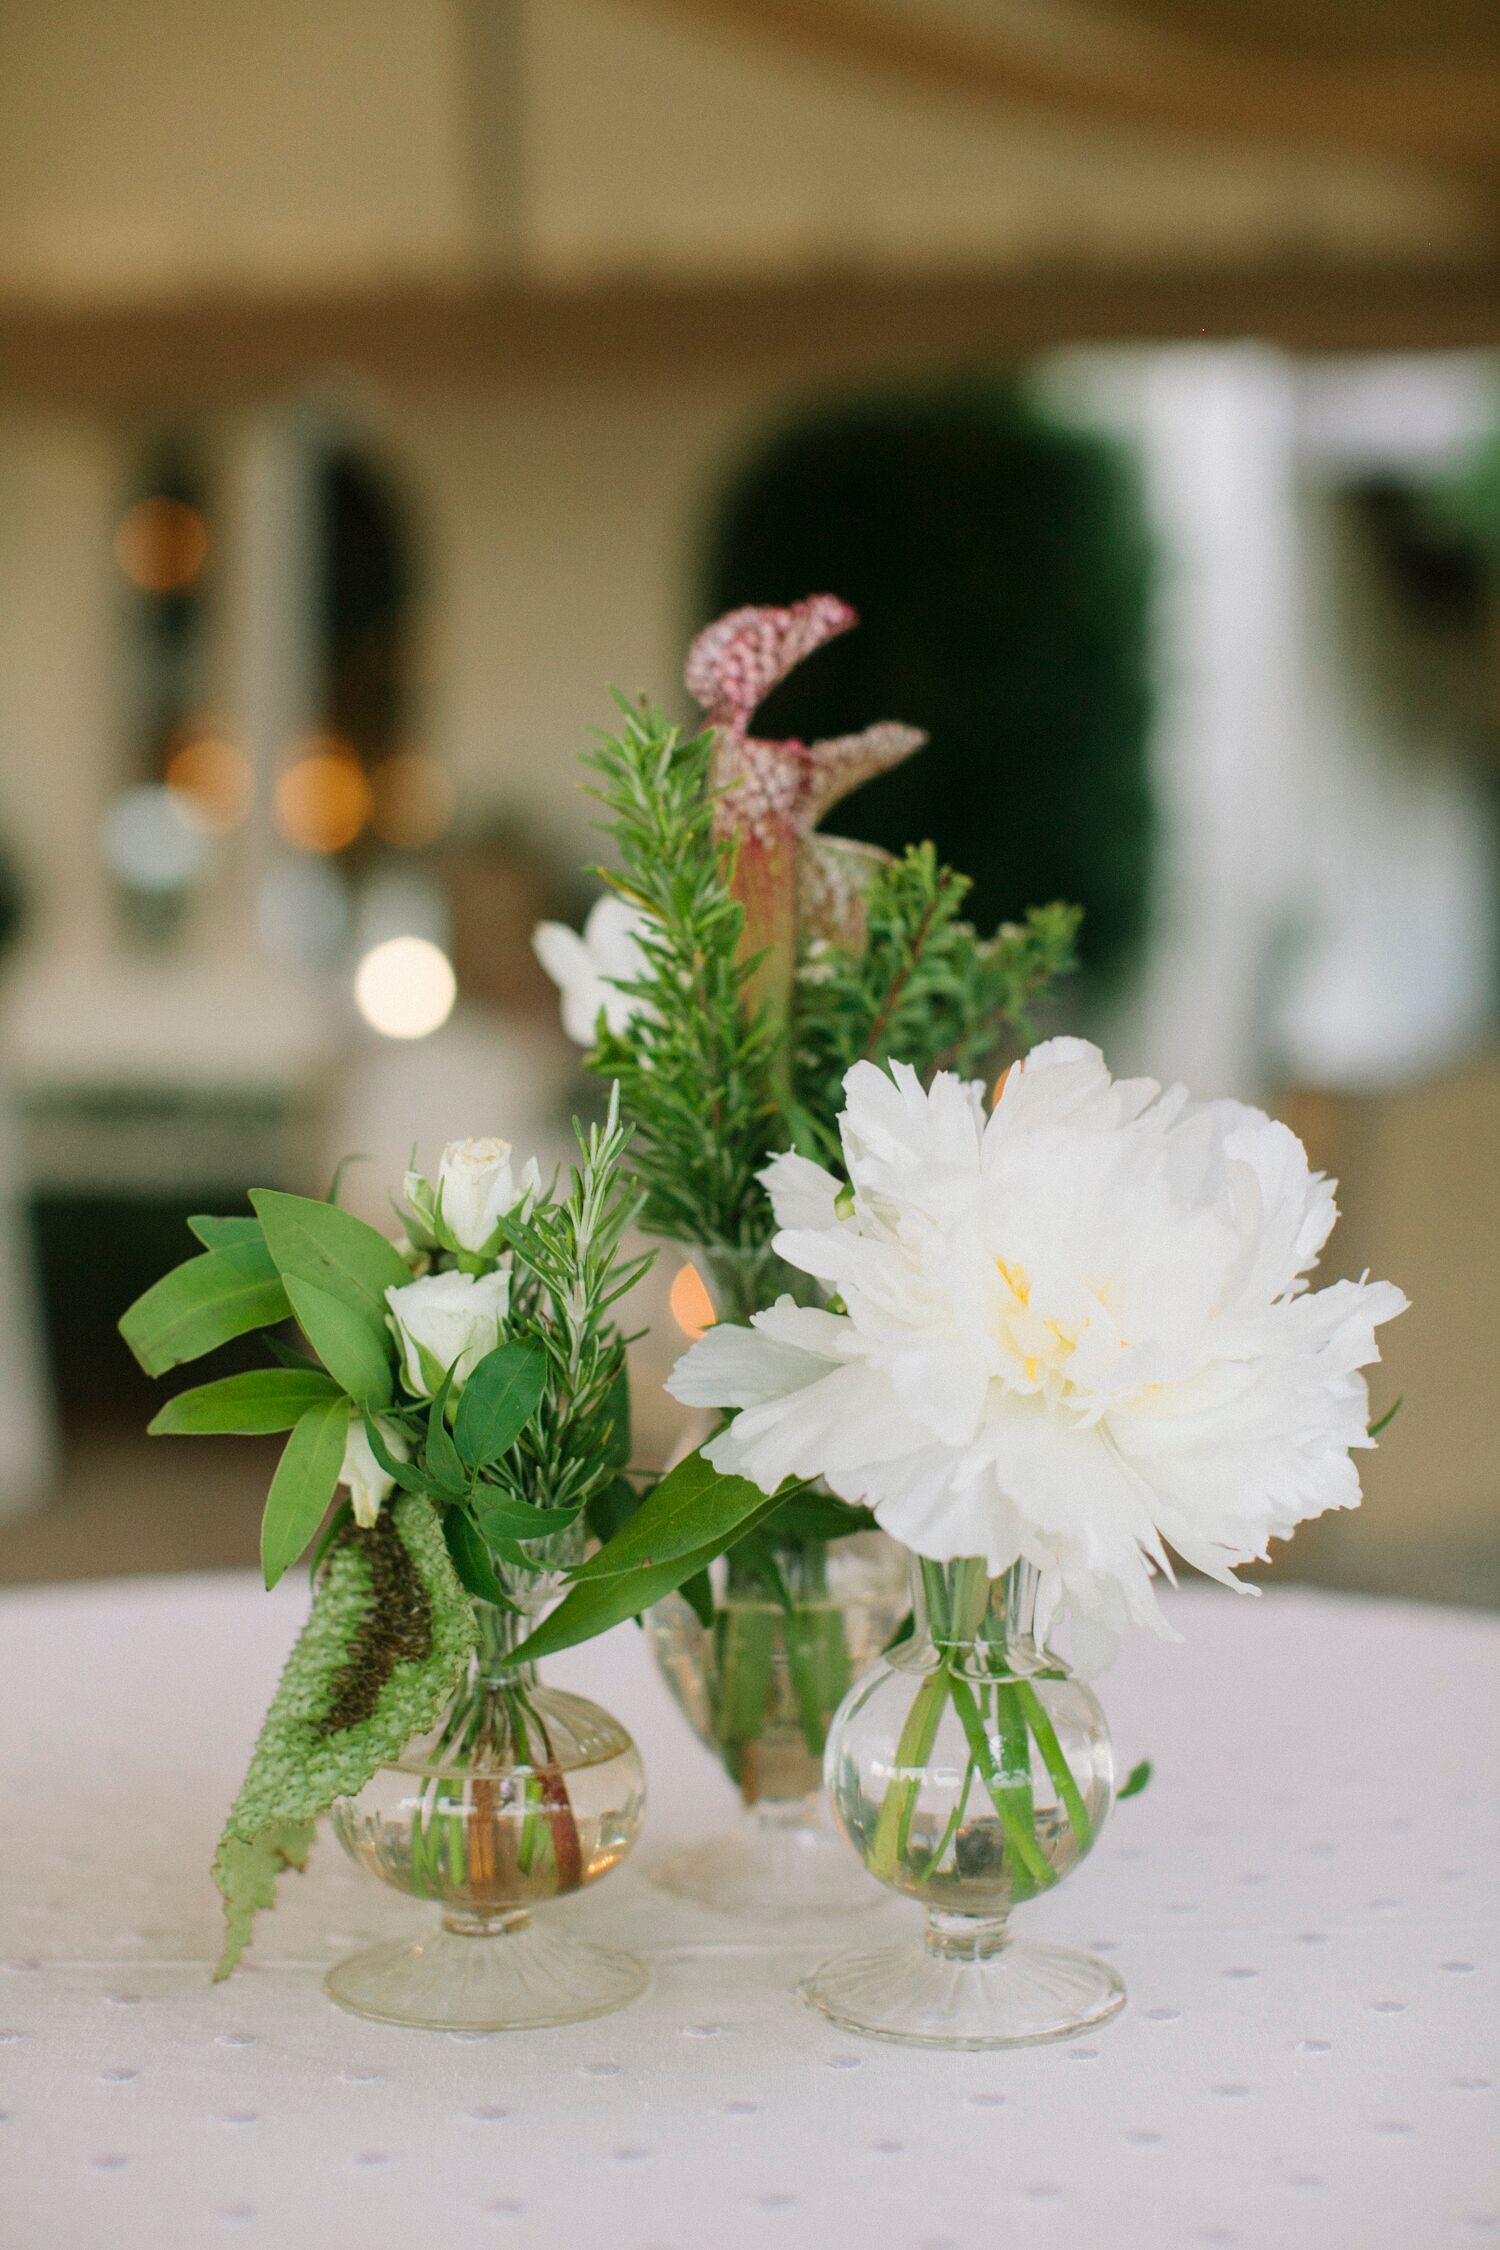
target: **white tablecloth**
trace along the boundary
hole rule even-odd
[[[635,1864],[552,1914],[651,1955],[654,1988],[632,2011],[582,2026],[484,2039],[406,2032],[344,2016],[319,1989],[325,1965],[365,1937],[421,1927],[432,1915],[355,1871],[326,1837],[231,1983],[210,1985],[218,1906],[206,1874],[217,1832],[307,1592],[227,1575],[18,1592],[0,1598],[0,1953],[0,2240],[11,2250],[198,2250],[224,2241],[275,2250],[583,2250],[994,2250],[1244,2245],[1246,2250],[1453,2250],[1500,2237],[1496,2144],[1496,1729],[1500,1622],[1472,1615],[1279,1590],[1258,1603],[1194,1591],[1174,1601],[1181,1646],[1137,1640],[1102,1686],[1123,1764],[1154,1756],[1154,1786],[1118,1810],[1088,1866],[1025,1914],[1030,1927],[1106,1950],[1130,1985],[1125,2015],[1084,2041],[993,2056],[916,2051],[850,2039],[798,2003],[795,1979],[842,1940],[920,1919],[894,1900],[845,1928],[752,1927],[653,1894]],[[731,1793],[665,1699],[631,1627],[549,1669],[612,1706],[644,1744],[654,1795],[638,1863],[728,1814]]]

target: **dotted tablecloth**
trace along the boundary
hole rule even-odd
[[[218,1904],[205,1875],[218,1828],[306,1596],[305,1581],[266,1597],[247,1577],[225,1575],[10,1593],[0,1600],[0,2240],[8,2250],[416,2250],[575,2250],[957,2250],[1244,2246],[1244,2250],[1448,2250],[1500,2238],[1496,2119],[1497,1736],[1500,1620],[1288,1590],[1255,1602],[1194,1590],[1173,1600],[1181,1646],[1137,1639],[1101,1686],[1123,1764],[1154,1757],[1153,1787],[1118,1810],[1088,1865],[1025,1916],[1033,1929],[1107,1951],[1131,1989],[1124,2015],[1084,2041],[990,2056],[906,2050],[840,2035],[794,1998],[796,1978],[850,1934],[887,1934],[919,1918],[894,1900],[839,1927],[739,1923],[653,1893],[639,1871],[654,1854],[727,1816],[731,1793],[671,1707],[630,1627],[548,1669],[615,1708],[645,1747],[654,1800],[636,1863],[552,1915],[650,1954],[654,1987],[634,2009],[588,2025],[486,2039],[406,2032],[346,2017],[320,1991],[322,1969],[354,1944],[431,1918],[349,1866],[327,1836],[231,1983],[211,1986]]]

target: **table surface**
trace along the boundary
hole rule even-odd
[[[1240,2245],[1252,2250],[1440,2250],[1500,2237],[1496,2128],[1496,1728],[1500,1619],[1286,1589],[1255,1602],[1195,1589],[1171,1602],[1181,1645],[1138,1640],[1101,1685],[1123,1766],[1153,1756],[1153,1787],[1119,1809],[1089,1864],[1025,1915],[1031,1928],[1108,1952],[1131,1991],[1126,2013],[1082,2042],[988,2055],[917,2051],[851,2039],[797,2001],[796,1979],[850,1934],[895,1933],[918,1917],[896,1900],[842,1925],[742,1923],[652,1892],[640,1865],[729,1814],[730,1789],[682,1724],[628,1626],[548,1672],[610,1704],[645,1746],[653,1805],[635,1863],[551,1916],[650,1955],[654,1985],[633,2010],[585,2025],[489,2039],[402,2031],[345,2016],[320,1991],[325,1965],[367,1937],[421,1928],[432,1915],[353,1869],[326,1835],[230,1983],[211,1985],[218,1903],[205,1874],[222,1817],[306,1598],[305,1580],[267,1597],[245,1576],[221,1575],[28,1590],[0,1597],[0,1805],[0,2240],[26,2250],[191,2250],[225,2241],[293,2250],[610,2244],[610,2250],[981,2250],[1020,2240],[1031,2250]]]

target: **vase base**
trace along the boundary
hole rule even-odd
[[[337,1964],[325,1977],[325,1990],[342,2009],[373,2020],[434,2030],[480,2032],[533,2029],[592,2019],[624,2007],[646,1991],[650,1972],[632,1955],[547,1931],[522,1917],[489,1934],[469,1935],[443,1929],[415,1941],[393,1941],[364,1950]]]
[[[1105,2023],[1124,2006],[1127,1991],[1112,1967],[1084,1953],[1050,1945],[1011,1942],[982,1958],[954,1959],[913,1943],[833,1956],[800,1985],[801,1996],[840,2028],[867,2037],[908,2044],[966,2050],[1005,2048],[1066,2039]]]
[[[726,1913],[749,1918],[783,1919],[790,1915],[861,1912],[881,1905],[887,1897],[820,1813],[821,1800],[814,1800],[815,1811],[799,1805],[787,1814],[761,1806],[747,1810],[730,1829],[648,1866],[646,1876],[655,1888]]]

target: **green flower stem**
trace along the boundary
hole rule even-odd
[[[1006,1747],[1006,1767],[1000,1766],[969,1682],[954,1677],[951,1683],[954,1706],[985,1785],[1002,1823],[1013,1863],[1027,1878],[1031,1889],[1044,1890],[1056,1881],[1055,1874],[1038,1847],[1034,1827],[1034,1810],[1029,1779],[1023,1784],[1011,1777],[1030,1768],[1011,1764],[1019,1713],[1012,1699],[1015,1691],[1008,1685],[996,1685],[997,1729]],[[1024,1721],[1019,1727],[1020,1744],[1025,1745]]]
[[[1081,1851],[1087,1851],[1092,1840],[1092,1826],[1085,1803],[1034,1685],[1028,1681],[1017,1682],[1014,1691],[1054,1784],[1063,1803]]]
[[[925,1885],[937,1872],[948,1850],[953,1843],[965,1817],[977,1769],[971,1757],[966,1768],[962,1790],[939,1841],[923,1867],[912,1871],[915,1882]]]
[[[830,1608],[794,1605],[783,1621],[789,1671],[806,1746],[811,1757],[822,1758],[831,1717],[849,1686],[849,1669],[842,1617]]]
[[[895,1762],[899,1778],[893,1779],[881,1806],[868,1862],[869,1871],[878,1879],[892,1884],[909,1847],[910,1832],[925,1767],[930,1756],[944,1709],[956,1682],[943,1664],[925,1677],[908,1712],[898,1743]]]

